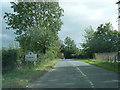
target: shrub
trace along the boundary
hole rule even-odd
[[[4,70],[8,69],[6,70],[12,70],[16,68],[17,64],[18,54],[18,50],[14,49],[9,49],[11,50],[2,50],[2,69]]]
[[[55,57],[55,55],[53,51],[47,51],[45,55],[47,60],[49,58],[51,60],[53,60]]]

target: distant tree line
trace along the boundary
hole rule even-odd
[[[70,37],[66,37],[64,41],[64,45],[63,43],[61,51],[62,53],[63,51],[65,58],[93,58],[94,53],[115,52],[116,52],[120,51],[120,44],[119,46],[120,40],[120,32],[119,32],[116,30],[114,30],[111,23],[106,23],[104,24],[100,24],[97,29],[98,30],[93,30],[91,26],[87,28],[86,28],[84,37],[85,39],[84,43],[81,44],[82,48],[83,49],[78,49],[75,44],[73,39],[72,41]]]
[[[83,51],[90,56],[93,56],[94,53],[98,53],[109,52],[116,52],[120,50],[120,44],[119,46],[120,39],[119,34],[120,36],[120,32],[119,32],[116,30],[114,30],[111,23],[106,23],[104,24],[100,24],[102,25],[98,26],[97,30],[92,30],[94,29],[89,28],[86,30],[86,34],[85,36],[86,42],[82,44],[83,49],[84,47]]]
[[[77,48],[75,43],[74,40],[73,41],[70,37],[66,37],[64,41],[64,43],[62,43],[61,48],[61,52],[64,53],[64,57],[67,58],[77,58],[78,52],[79,54],[79,49]]]

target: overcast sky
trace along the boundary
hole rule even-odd
[[[64,24],[62,27],[61,31],[59,32],[59,36],[61,40],[64,40],[65,37],[68,36],[72,38],[74,40],[78,47],[79,47],[79,43],[82,43],[84,36],[83,38],[85,28],[86,28],[91,25],[94,28],[92,29],[96,29],[99,25],[104,23],[111,22],[113,25],[114,29],[118,29],[117,18],[118,14],[117,8],[119,7],[114,3],[118,1],[116,0],[73,0],[75,1],[71,0],[59,0],[60,4],[60,5],[64,10],[64,17],[63,15],[62,20]],[[5,29],[6,25],[4,20],[2,20],[2,29],[1,27],[2,34],[0,31],[0,39],[2,36],[2,46],[4,47],[9,45],[10,44],[15,43],[14,40],[15,36],[14,34],[14,30],[7,30]],[[12,12],[12,9],[10,7],[10,3],[8,2],[3,2],[2,0],[2,13],[0,13],[0,17],[1,19],[5,11],[6,12]]]

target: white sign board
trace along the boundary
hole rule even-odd
[[[37,54],[29,53],[27,54],[29,55],[25,55],[25,61],[37,61]]]

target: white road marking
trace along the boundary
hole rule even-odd
[[[89,80],[87,76],[87,75],[84,74],[80,69],[81,68],[78,68],[75,64],[70,61],[69,62],[75,67],[76,67],[77,70],[86,78],[89,83],[91,87],[91,88],[95,88],[94,83],[93,85],[92,81]]]
[[[76,67],[79,72],[84,76],[87,76],[77,67]],[[75,66],[75,65],[74,64],[74,66]]]

